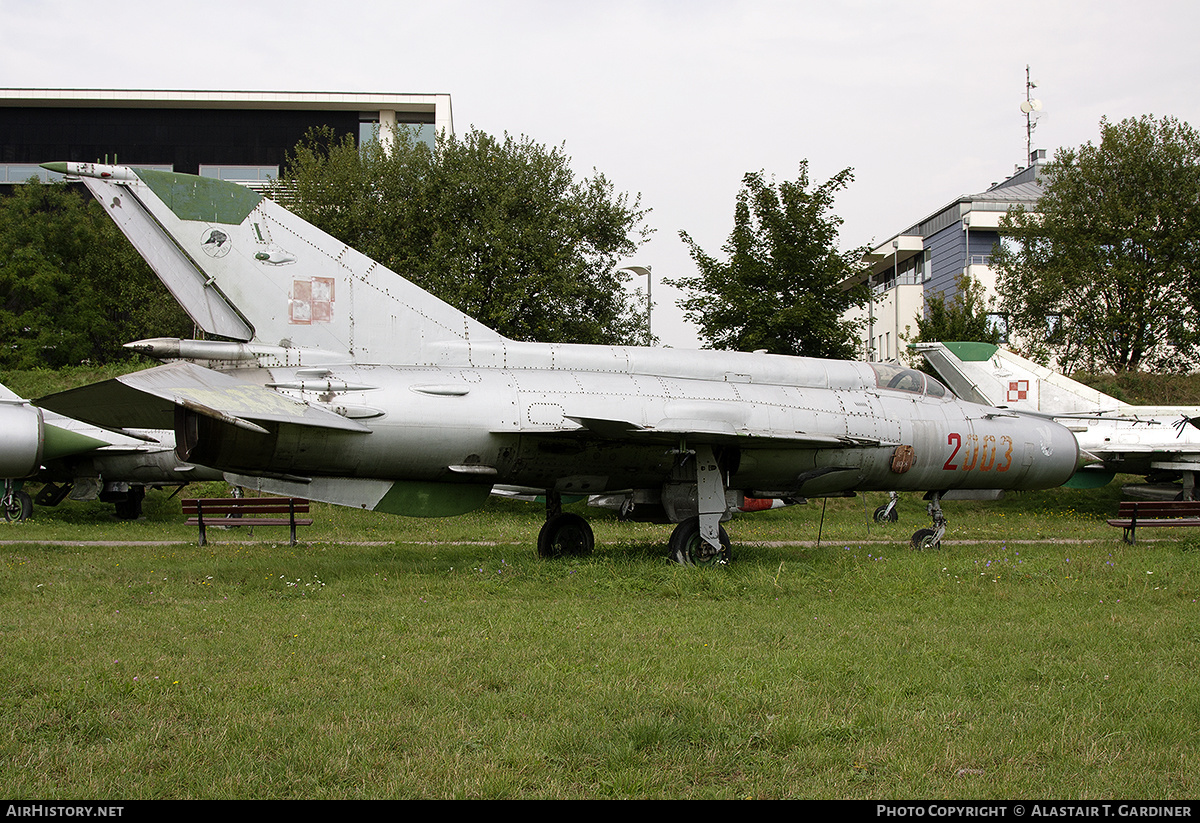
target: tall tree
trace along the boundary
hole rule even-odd
[[[90,195],[81,194],[65,184],[44,184],[33,180],[0,199],[0,341],[0,368],[56,368],[88,362],[98,364],[129,359],[122,343],[157,336],[190,336],[193,325],[145,262]]]
[[[1200,134],[1177,119],[1145,116],[1112,124],[1102,119],[1100,144],[1060,150],[1044,170],[1045,190],[1033,212],[1016,206],[1000,224],[1005,239],[993,257],[1003,308],[1010,312],[1011,326],[1034,356],[1046,361],[1052,355],[1066,372],[1080,365],[1119,372],[1148,366],[1178,371],[1194,362],[1200,335]]]
[[[630,276],[616,270],[619,261],[629,257],[649,237],[639,199],[615,193],[613,184],[601,173],[577,180],[562,149],[549,149],[524,137],[498,139],[474,129],[461,138],[443,132],[432,149],[401,127],[359,148],[350,136],[339,138],[330,130],[312,131],[294,151],[273,195],[296,213],[485,324],[513,339],[545,342],[624,343],[642,339],[645,321],[639,300],[623,288]]]
[[[802,161],[796,181],[768,182],[761,171],[746,174],[736,200],[733,229],[723,248],[727,258],[721,261],[703,251],[686,231],[679,232],[698,268],[699,275],[665,281],[692,293],[679,302],[687,320],[696,324],[701,340],[711,348],[748,351],[764,349],[772,353],[835,358],[853,358],[860,324],[842,319],[848,310],[865,305],[869,293],[865,283],[846,288],[842,285],[858,272],[865,248],[839,252],[836,246],[841,219],[830,213],[835,195],[853,180],[851,169],[845,169],[827,181],[810,189],[807,161]]]

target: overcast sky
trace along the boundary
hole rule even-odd
[[[596,0],[350,0],[207,0],[198,3],[58,0],[0,0],[6,35],[0,54],[0,87],[53,88],[449,93],[458,134],[474,127],[495,135],[525,135],[547,146],[563,145],[580,177],[599,169],[623,192],[641,195],[656,235],[630,263],[653,267],[654,330],[669,346],[697,345],[661,279],[695,272],[678,232],[685,229],[707,251],[718,254],[732,226],[733,203],[744,172],[762,170],[780,180],[795,180],[800,161],[807,159],[814,184],[850,166],[856,178],[836,203],[844,249],[885,240],[963,194],[976,192],[1012,174],[1025,160],[1025,71],[1028,64],[1044,111],[1034,132],[1034,148],[1055,149],[1098,140],[1098,123],[1149,114],[1176,117],[1200,128],[1200,4],[1190,0],[1049,0],[882,2]]]

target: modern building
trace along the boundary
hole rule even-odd
[[[1041,195],[1040,171],[1046,160],[1045,150],[1032,151],[1029,166],[980,193],[961,196],[873,249],[866,257],[867,273],[872,289],[872,300],[867,308],[851,315],[851,319],[862,319],[861,353],[865,360],[900,361],[907,340],[917,334],[917,319],[924,316],[926,299],[941,294],[947,301],[953,298],[964,275],[979,281],[987,295],[995,295],[996,274],[991,267],[992,250],[1000,242],[999,223],[1010,207],[1018,205],[1033,209]],[[1006,338],[1008,321],[999,312],[990,318]]]
[[[375,138],[382,126],[407,125],[414,129],[416,138],[431,143],[441,131],[454,132],[449,94],[391,94],[255,91],[195,91],[40,89],[0,89],[0,190],[36,177],[46,181],[60,178],[39,165],[51,161],[106,162],[162,169],[222,178],[256,186],[278,175],[287,155],[311,128],[327,126],[339,134],[352,134],[361,143]]]

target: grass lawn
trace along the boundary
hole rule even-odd
[[[876,494],[745,516],[728,523],[736,558],[727,568],[682,568],[664,559],[668,527],[624,524],[592,511],[598,548],[591,558],[541,562],[532,547],[543,515],[536,506],[496,500],[479,513],[446,520],[409,520],[319,505],[294,548],[285,528],[216,530],[202,549],[165,492],[150,493],[143,520],[118,523],[103,504],[64,503],[21,524],[0,524],[0,766],[0,784],[9,798],[63,799],[216,798],[1188,798],[1197,796],[1200,642],[1200,537],[1185,529],[1142,532],[1135,548],[1104,522],[1121,496],[1116,487],[1018,494],[998,502],[947,502],[950,531],[940,552],[913,552],[906,540],[928,521],[920,498],[905,497],[898,525],[878,526],[867,515],[886,498]]]

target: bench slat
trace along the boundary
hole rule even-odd
[[[1134,513],[1156,516],[1166,515],[1171,516],[1200,516],[1200,502],[1186,501],[1162,501],[1154,502],[1126,501],[1119,504],[1118,515],[1130,515]]]
[[[293,521],[297,526],[306,525],[312,525],[314,521],[310,519],[298,519],[293,520],[285,518],[221,518],[219,523],[209,519],[206,525],[238,526],[273,525],[290,525]],[[187,525],[198,525],[201,521],[195,517],[187,520]]]
[[[245,498],[222,498],[218,499],[182,500],[183,512],[190,514],[202,510],[206,513],[221,511],[261,512],[265,513],[297,511],[302,512],[309,511],[308,501],[302,500],[291,502],[287,499]]]

